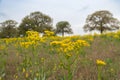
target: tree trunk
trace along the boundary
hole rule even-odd
[[[64,30],[62,30],[62,37],[64,37]]]
[[[100,31],[101,35],[103,32],[103,27],[102,22],[101,20]]]
[[[64,37],[64,32],[62,32],[62,37]]]
[[[103,33],[102,26],[100,31],[101,35]]]

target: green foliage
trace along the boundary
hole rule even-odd
[[[73,33],[71,27],[70,29],[71,25],[70,26],[69,22],[65,21],[61,21],[57,23],[56,26],[56,33],[61,33],[63,37],[64,35],[64,33],[68,33],[69,34]]]
[[[15,26],[17,26],[17,22],[13,20],[7,20],[1,23],[0,35],[0,38],[6,38],[17,37],[18,33],[17,27]]]
[[[31,12],[29,16],[28,14],[25,18],[24,17],[19,27],[19,32],[21,35],[25,35],[26,31],[31,30],[37,31],[41,33],[44,33],[45,30],[52,30],[53,29],[52,26],[52,21],[51,17],[50,17],[47,15],[40,12],[32,12],[32,14]]]

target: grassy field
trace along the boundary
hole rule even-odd
[[[120,67],[119,69],[120,63],[120,32],[108,33],[100,35],[97,34],[91,35],[78,36],[62,37],[53,36],[53,32],[46,31],[44,37],[39,37],[39,33],[32,31],[27,31],[27,36],[22,38],[18,38],[0,39],[0,80],[119,80],[120,78]]]

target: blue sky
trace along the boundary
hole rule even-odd
[[[2,22],[9,19],[16,20],[19,24],[23,18],[27,15],[28,15],[32,12],[37,11],[39,11],[50,16],[53,20],[54,25],[59,21],[68,21],[71,25],[72,28],[74,32],[74,34],[84,34],[83,28],[82,28],[85,22],[86,16],[96,11],[101,10],[109,10],[112,14],[113,12],[114,17],[118,18],[120,21],[120,11],[119,7],[120,3],[120,0],[0,0],[0,22]]]

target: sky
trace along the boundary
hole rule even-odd
[[[80,35],[85,34],[83,27],[85,23],[85,21],[88,15],[94,13],[96,11],[102,10],[106,10],[110,11],[113,15],[113,16],[119,20],[120,20],[120,8],[119,10],[120,4],[120,0],[0,0],[0,22],[11,19],[16,21],[20,24],[22,20],[25,16],[30,14],[32,12],[39,11],[45,14],[50,16],[53,20],[53,24],[55,28],[56,23],[60,21],[67,21],[71,24],[71,28],[72,28],[75,35]]]

